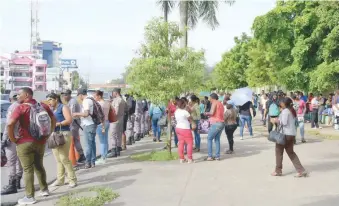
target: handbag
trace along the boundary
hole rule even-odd
[[[65,144],[66,142],[65,138],[62,132],[61,131],[61,124],[60,126],[60,130],[52,133],[50,137],[48,138],[47,143],[49,149],[53,149],[59,146],[61,146]]]
[[[268,137],[268,140],[272,142],[274,142],[281,145],[285,145],[285,135],[283,133],[283,126],[281,125],[278,130],[277,127],[275,130],[271,131]]]
[[[117,121],[117,118],[116,113],[114,109],[114,107],[113,109],[111,105],[110,107],[108,117],[109,123],[112,123]]]
[[[163,115],[163,117],[162,115],[158,121],[158,125],[161,126],[166,126],[167,124],[167,115]],[[159,107],[162,112],[165,112],[160,108],[162,107]]]
[[[208,134],[209,130],[211,125],[209,120],[207,120],[201,119],[198,126],[198,132],[201,134]]]

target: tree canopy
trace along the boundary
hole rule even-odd
[[[144,97],[156,103],[167,103],[168,100],[183,92],[193,90],[200,85],[203,79],[205,64],[204,54],[203,51],[195,51],[190,48],[179,48],[179,41],[182,35],[177,24],[172,22],[165,22],[160,19],[154,19],[145,26],[145,42],[143,43],[138,51],[139,56],[133,59],[127,69],[127,83],[132,85],[132,91],[140,96]]]
[[[253,86],[278,85],[284,86],[288,89],[298,89],[318,91],[323,91],[334,88],[339,85],[338,75],[339,71],[339,3],[334,1],[279,1],[274,9],[270,10],[266,15],[259,16],[255,19],[252,27],[253,34],[252,38],[244,34],[240,37],[236,38],[235,45],[232,49],[224,54],[222,60],[217,66],[215,71],[217,78],[216,82],[218,87],[233,89],[239,87],[248,85]]]

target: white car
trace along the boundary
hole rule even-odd
[[[5,100],[0,100],[1,107],[0,105],[1,111],[1,139],[2,141],[2,137],[6,124],[6,119],[8,108],[10,107],[11,103],[9,101]]]

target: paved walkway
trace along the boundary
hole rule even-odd
[[[194,154],[194,158],[198,161],[194,164],[180,164],[176,161],[166,162],[135,162],[128,157],[131,153],[150,150],[163,147],[163,143],[153,143],[149,138],[129,148],[121,158],[109,160],[108,164],[88,170],[81,170],[76,173],[80,184],[77,188],[70,189],[66,186],[55,188],[50,188],[52,196],[45,198],[36,198],[40,201],[36,205],[46,206],[55,205],[59,197],[73,191],[80,190],[95,186],[110,187],[119,193],[121,197],[107,205],[118,206],[154,206],[158,205],[165,206],[203,206],[207,205],[220,206],[269,206],[273,205],[278,206],[337,206],[339,201],[339,149],[339,141],[318,139],[313,137],[308,137],[308,143],[297,145],[295,149],[303,165],[310,173],[310,178],[294,179],[295,171],[286,154],[284,161],[284,177],[271,177],[269,173],[273,172],[275,162],[274,145],[266,140],[264,130],[261,126],[256,126],[254,131],[258,131],[253,139],[247,138],[241,142],[237,134],[235,140],[235,155],[222,155],[222,162],[206,162],[202,160],[207,154],[205,136],[202,141],[202,152]],[[222,149],[227,149],[226,136],[222,136]]]

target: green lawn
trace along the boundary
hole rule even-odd
[[[171,154],[166,150],[162,150],[160,151],[155,151],[142,153],[131,155],[131,157],[133,160],[142,161],[164,161],[177,160],[179,157],[177,153],[176,152],[172,152]]]

